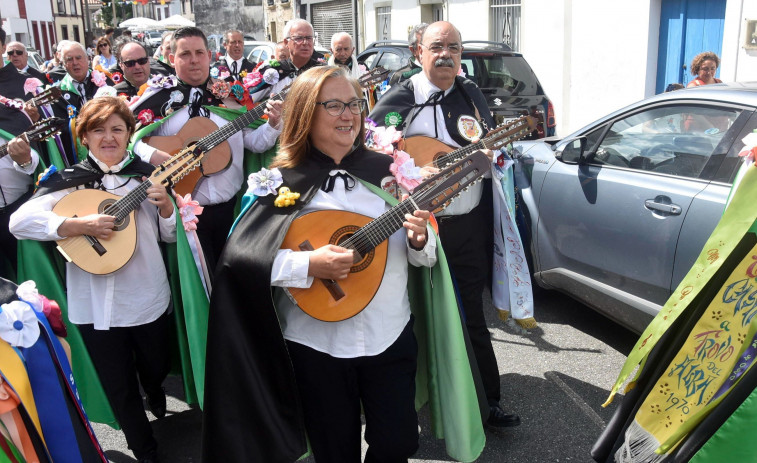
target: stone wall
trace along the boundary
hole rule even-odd
[[[260,5],[252,6],[244,6],[246,0],[194,0],[194,10],[196,26],[203,30],[206,35],[220,34],[230,29],[238,29],[244,33],[252,35],[258,40],[265,40],[265,28],[263,4],[266,0],[259,1]]]

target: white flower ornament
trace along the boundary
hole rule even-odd
[[[21,301],[14,301],[0,306],[0,337],[12,346],[27,348],[33,346],[39,337],[40,331],[37,317],[31,305]]]
[[[272,194],[276,194],[276,189],[283,184],[283,179],[279,169],[276,168],[269,170],[263,167],[259,172],[248,175],[248,188],[247,193],[251,193],[259,197],[260,197]]]

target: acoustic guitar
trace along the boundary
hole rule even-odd
[[[112,273],[123,267],[132,257],[137,246],[136,210],[147,197],[146,189],[155,184],[171,187],[189,172],[197,168],[204,156],[203,150],[191,147],[183,150],[157,167],[148,179],[122,197],[96,189],[82,189],[73,191],[59,200],[53,208],[53,212],[62,217],[80,217],[92,214],[107,214],[115,217],[114,233],[105,241],[89,235],[72,236],[57,241],[57,248],[68,262],[72,262],[86,272],[101,275]]]
[[[31,126],[30,130],[26,131],[18,136],[24,138],[27,143],[30,143],[43,140],[57,134],[63,128],[67,121],[61,118],[53,117],[41,120]],[[0,145],[0,159],[8,154],[8,144]]]
[[[492,130],[482,139],[476,143],[457,149],[437,140],[437,139],[424,136],[412,136],[405,139],[401,139],[398,148],[406,152],[414,159],[417,166],[430,166],[442,168],[451,163],[463,158],[476,151],[483,149],[498,149],[531,133],[536,127],[536,119],[530,116],[524,116]]]
[[[345,211],[326,210],[307,213],[295,219],[290,227],[281,248],[298,251],[315,249],[328,244],[337,245],[354,251],[354,263],[347,278],[343,280],[316,279],[310,288],[286,288],[289,293],[304,312],[319,320],[333,322],[347,319],[362,311],[374,297],[382,281],[386,263],[388,246],[386,240],[397,231],[403,228],[404,216],[416,210],[432,210],[446,206],[456,195],[490,170],[490,162],[484,153],[479,151],[457,162],[426,180],[415,189],[413,194],[376,218]]]
[[[193,171],[184,177],[174,188],[177,193],[183,196],[193,192],[202,176],[209,176],[223,171],[231,165],[232,157],[231,148],[226,140],[233,135],[264,115],[266,105],[262,103],[254,108],[219,128],[211,119],[203,117],[190,118],[185,125],[174,136],[159,136],[145,137],[143,141],[151,146],[167,153],[172,154],[190,146],[195,146],[205,152],[205,157],[199,169]],[[381,67],[378,67],[360,77],[359,84],[364,88],[382,80],[390,72]],[[270,99],[282,102],[289,90],[289,85]]]

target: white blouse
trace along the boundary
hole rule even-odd
[[[120,269],[108,275],[96,275],[85,272],[71,262],[66,264],[66,277],[69,320],[75,324],[94,324],[95,329],[106,330],[112,327],[138,326],[155,320],[167,310],[170,300],[170,289],[158,242],[176,242],[176,222],[175,213],[168,218],[161,218],[155,205],[143,201],[137,210],[137,244],[135,252],[130,261]],[[59,200],[77,188],[69,188],[44,195],[30,200],[20,207],[10,218],[10,231],[19,239],[29,239],[41,241],[59,240],[58,229],[66,218],[53,213],[52,209]],[[102,179],[102,184],[108,192],[122,196],[142,183],[136,179],[107,173]],[[114,172],[122,167],[123,162],[112,168]],[[108,167],[98,161],[102,170],[107,171]]]
[[[410,307],[407,289],[408,265],[432,267],[436,262],[436,242],[432,239],[427,242],[423,250],[416,251],[409,247],[405,228],[402,228],[389,237],[387,261],[382,282],[374,298],[363,311],[351,318],[338,322],[326,322],[315,319],[297,307],[282,289],[275,289],[274,300],[285,339],[299,343],[338,358],[350,358],[376,355],[384,351],[394,343],[410,319]],[[337,179],[330,194],[319,190],[309,204],[304,207],[300,214],[321,210],[342,210],[377,217],[390,208],[385,201],[356,180],[353,190],[346,190],[342,181]],[[307,276],[310,252],[296,252],[289,250],[279,250],[275,259],[271,277],[271,286],[284,287],[310,287],[315,278]],[[345,171],[333,170],[332,174]]]

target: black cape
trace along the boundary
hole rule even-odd
[[[231,69],[225,59],[222,58],[217,61],[211,65],[211,68],[219,69],[219,72],[223,70],[227,71],[231,74]],[[241,73],[242,71],[251,72],[255,69],[255,65],[251,63],[245,58],[243,56],[241,63],[241,69],[237,69],[237,74]],[[235,79],[233,75],[230,75],[224,79],[227,82],[233,82],[241,79]],[[220,75],[218,78],[220,79]]]
[[[482,120],[483,137],[488,131],[494,127],[494,122],[484,96],[474,82],[457,75],[453,90],[442,98],[440,103],[443,109],[445,125],[451,137],[461,146],[466,146],[471,143],[460,135],[457,125],[458,118],[462,115],[466,115],[476,118],[474,107],[477,108]],[[403,131],[414,113],[421,110],[421,106],[415,104],[414,88],[412,80],[406,80],[401,83],[392,87],[376,104],[368,117],[380,126],[386,126],[386,115],[393,112],[399,113],[402,118],[401,125],[396,129]]]
[[[40,185],[33,196],[34,198],[57,191],[82,185],[88,185],[101,179],[105,174],[99,167],[99,166],[88,157],[84,160],[70,167],[54,173],[44,180],[40,181]],[[142,176],[149,177],[156,167],[144,161],[134,155],[132,161],[116,174],[120,176],[140,177]]]
[[[392,157],[359,148],[344,158],[338,166],[327,156],[313,150],[302,164],[292,169],[281,169],[283,184],[301,195],[294,206],[282,208],[273,207],[274,195],[260,197],[244,215],[240,216],[217,265],[209,313],[202,442],[202,462],[294,462],[307,451],[302,411],[294,374],[273,302],[270,274],[275,256],[291,223],[302,208],[309,202],[333,169],[344,169],[352,175],[378,186],[382,178],[388,175]]]

